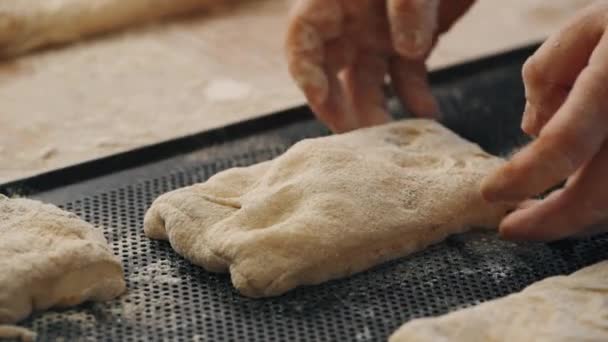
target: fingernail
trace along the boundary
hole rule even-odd
[[[403,31],[398,34],[396,38],[396,44],[398,52],[408,57],[415,58],[421,57],[426,51],[429,39],[428,35],[422,30],[415,29],[413,30]]]
[[[309,101],[317,105],[321,105],[326,99],[328,95],[328,80],[323,70],[319,67],[311,63],[300,63],[296,71],[292,73],[295,81],[304,92]]]

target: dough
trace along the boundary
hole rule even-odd
[[[101,232],[71,213],[66,212],[54,206],[27,199],[10,199],[0,194],[0,323],[14,323],[27,317],[32,311],[58,307],[73,306],[88,300],[103,301],[112,299],[125,291],[125,284],[120,262],[113,254]]]
[[[545,279],[530,286],[519,293],[435,318],[426,318],[414,320],[405,324],[390,338],[390,342],[423,341],[464,341],[468,342],[483,341],[545,341],[549,342],[590,341],[608,341],[608,260],[583,269],[569,276],[560,276]]]
[[[71,42],[88,35],[106,32],[134,24],[211,7],[211,5],[225,3],[233,0],[51,0],[1,0],[0,5],[0,56],[5,57],[20,54],[32,49],[52,44]]]
[[[16,326],[10,325],[0,325],[0,340],[5,339],[17,339],[23,341],[21,342],[26,342],[35,341],[36,337],[36,334],[28,329]]]
[[[362,271],[385,261],[407,255],[440,241],[449,235],[466,231],[472,226],[495,227],[508,209],[503,206],[486,204],[482,199],[478,187],[483,176],[504,161],[486,153],[433,121],[419,119],[399,122],[339,135],[301,141],[275,160],[243,168],[236,168],[219,173],[206,182],[167,193],[155,200],[145,217],[144,226],[146,235],[155,239],[167,239],[179,254],[210,271],[221,272],[230,271],[234,286],[245,296],[258,297],[279,295],[299,285],[316,284]]]

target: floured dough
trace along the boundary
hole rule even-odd
[[[279,295],[299,285],[317,284],[328,280],[347,276],[388,260],[415,252],[450,235],[468,230],[472,226],[495,227],[505,212],[506,207],[487,204],[482,199],[478,189],[481,178],[504,161],[484,152],[477,146],[464,140],[437,123],[427,120],[409,120],[339,135],[307,140],[298,143],[277,159],[245,168],[236,168],[219,173],[206,182],[167,193],[157,199],[146,214],[144,225],[146,235],[155,239],[167,239],[178,253],[208,270],[219,272],[230,271],[234,286],[244,295],[255,297]]]
[[[27,199],[9,199],[0,194],[0,324],[13,323],[25,318],[33,311],[76,305],[88,300],[102,301],[111,299],[123,293],[125,288],[121,263],[113,254],[101,232],[73,214],[64,211],[54,206]]]
[[[232,0],[1,0],[0,5],[0,56],[11,56],[25,52],[32,49],[52,44],[70,42],[88,35],[100,33],[142,22],[202,9],[208,8],[212,5]]]
[[[545,341],[549,342],[568,341],[608,341],[608,260],[586,268],[571,275],[548,278],[526,288],[522,292],[439,317],[418,319],[405,324],[390,338],[390,342],[459,341],[473,342],[478,341]]]

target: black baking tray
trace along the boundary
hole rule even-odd
[[[241,296],[231,287],[229,275],[208,273],[177,255],[167,242],[154,241],[145,237],[142,230],[143,215],[152,201],[164,192],[208,179],[211,175],[230,167],[248,165],[276,157],[300,139],[330,134],[313,116],[305,106],[257,119],[147,147],[21,180],[0,186],[0,192],[9,195],[25,195],[58,205],[79,215],[103,231],[116,254],[121,257],[129,290],[122,298],[106,303],[90,303],[66,310],[53,310],[33,315],[20,324],[36,331],[41,341],[214,341],[383,341],[403,323],[414,318],[441,314],[517,291],[533,282],[549,276],[569,273],[608,257],[608,235],[551,244],[529,243],[517,244],[499,240],[494,232],[474,232],[455,236],[422,252],[384,264],[349,278],[297,289],[283,296],[269,299],[249,299]],[[434,91],[440,101],[445,125],[494,154],[504,155],[529,141],[518,127],[525,99],[520,73],[523,62],[538,47],[535,45],[435,72],[431,76]],[[396,117],[404,118],[409,115],[393,103],[391,107]]]

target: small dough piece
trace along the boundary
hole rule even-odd
[[[36,333],[28,329],[12,325],[0,325],[0,340],[5,339],[17,339],[23,342],[28,342],[35,341],[36,337]]]
[[[8,57],[23,53],[33,49],[52,44],[71,42],[93,34],[97,34],[164,17],[186,13],[197,10],[207,9],[214,5],[222,4],[231,0],[77,0],[0,0],[0,57]]]
[[[244,295],[254,297],[276,296],[300,285],[318,284],[331,279],[345,277],[383,262],[418,251],[453,234],[466,231],[472,226],[495,227],[508,209],[502,205],[490,205],[482,199],[479,189],[480,180],[491,170],[502,164],[503,160],[492,156],[433,121],[416,119],[356,131],[344,134],[301,141],[275,160],[243,168],[235,168],[219,173],[206,182],[170,192],[159,197],[146,214],[144,228],[147,236],[156,239],[167,239],[179,254],[210,271],[221,272],[230,271],[234,286]]]
[[[62,210],[54,206],[27,199],[10,199],[0,194],[0,324],[8,324],[17,322],[25,318],[34,311],[43,310],[53,307],[66,307],[76,305],[88,300],[101,301],[113,299],[125,291],[125,285],[121,263],[113,254],[102,233],[74,214]]]
[[[417,319],[405,324],[390,337],[389,342],[426,341],[440,342],[524,341],[552,342],[589,341],[608,341],[608,261],[604,261],[576,272],[569,276],[551,277],[533,284],[520,292],[506,297],[486,302],[479,305],[434,318]]]

